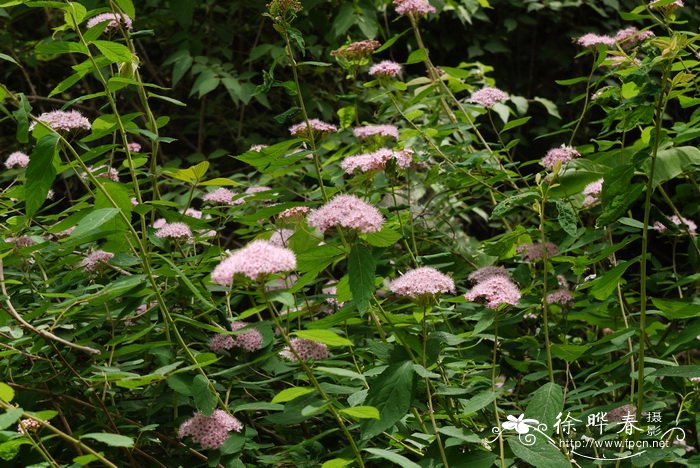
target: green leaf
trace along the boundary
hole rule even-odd
[[[349,284],[353,297],[353,301],[358,310],[361,314],[365,313],[369,305],[370,300],[374,292],[375,265],[375,261],[370,250],[362,245],[356,244],[351,251],[348,260],[348,268]]]
[[[667,319],[681,319],[700,318],[700,303],[698,303],[696,299],[689,300],[676,300],[656,298],[652,298],[653,303]]]
[[[122,435],[109,433],[89,433],[81,436],[80,438],[83,439],[87,438],[99,441],[113,447],[134,447],[134,440],[130,437]]]
[[[427,49],[418,49],[411,52],[405,64],[413,64],[425,61],[428,57],[428,53]]]
[[[36,53],[44,55],[57,55],[67,53],[76,53],[87,54],[88,51],[84,44],[76,42],[69,42],[48,40],[45,42],[40,42],[35,48]]]
[[[532,118],[528,116],[526,117],[520,118],[509,122],[506,124],[504,126],[499,133],[502,133],[517,127],[523,125],[529,121]]]
[[[536,419],[541,423],[547,424],[549,435],[553,430],[557,415],[563,411],[564,400],[563,391],[559,385],[552,383],[547,383],[534,392],[527,407],[525,412],[526,418],[531,418]]]
[[[556,204],[559,214],[558,221],[563,230],[572,237],[576,235],[577,231],[577,225],[578,219],[575,211],[570,202],[562,200],[557,200]]]
[[[6,54],[2,53],[0,53],[0,59],[7,61],[8,61],[17,65],[19,65],[15,60],[14,58]]]
[[[574,361],[580,357],[584,354],[589,350],[591,346],[587,345],[556,344],[551,345],[552,354],[556,357],[562,359],[568,362]]]
[[[217,398],[210,388],[209,381],[204,375],[199,374],[194,377],[192,384],[192,394],[194,399],[195,407],[205,416],[211,415],[215,409],[217,404]]]
[[[537,435],[534,444],[530,446],[523,445],[516,437],[507,437],[508,443],[513,452],[519,459],[536,468],[558,468],[571,466],[569,462],[559,449],[550,444],[542,435]]]
[[[329,346],[352,346],[353,344],[349,339],[344,338],[329,330],[319,329],[315,329],[311,330],[300,330],[292,333],[301,338],[323,343]]]
[[[379,419],[380,416],[379,411],[377,408],[370,406],[355,406],[357,407],[346,408],[339,411],[342,414],[346,415],[355,419]]]
[[[608,298],[613,292],[621,280],[621,278],[625,271],[633,264],[637,262],[638,258],[623,262],[606,272],[603,276],[599,277],[592,281],[583,285],[579,289],[590,287],[591,289],[591,294],[597,299],[602,301]]]
[[[700,365],[679,365],[681,366],[666,367],[657,369],[649,373],[649,375],[659,376],[678,377],[690,378],[695,377],[700,377]]]
[[[93,232],[101,226],[114,218],[119,212],[119,208],[100,208],[93,211],[84,217],[77,225],[75,229],[71,234],[69,238],[72,239],[76,239]]]
[[[133,4],[132,0],[115,0],[115,2],[122,11],[127,14],[130,18],[134,19],[136,15],[135,10],[134,4]]]
[[[660,184],[675,178],[687,171],[691,170],[693,166],[700,165],[700,149],[690,146],[682,146],[658,151],[653,180],[653,186],[656,187]],[[645,167],[648,173],[650,165],[650,161],[646,163]]]
[[[367,448],[363,451],[373,454],[381,458],[392,462],[400,467],[405,468],[422,468],[417,464],[400,454],[386,450],[377,448]]]
[[[25,198],[26,213],[28,217],[33,216],[43,204],[54,181],[56,174],[56,170],[54,166],[54,158],[57,152],[57,145],[59,138],[58,134],[52,132],[42,137],[39,141],[31,155],[29,164],[26,171]]]
[[[410,408],[415,388],[413,364],[410,360],[390,365],[377,377],[370,382],[370,386],[364,404],[378,408],[381,416],[379,420],[368,420],[361,423],[363,439],[369,439],[385,431],[406,415]]]
[[[558,119],[562,119],[558,111],[556,104],[549,100],[544,98],[536,97],[535,96],[534,101],[538,102],[544,106],[548,113],[550,115]]]
[[[192,396],[192,389],[193,377],[182,374],[173,374],[166,379],[167,385],[173,390],[180,394],[188,396]]]
[[[114,63],[132,63],[134,59],[133,55],[128,47],[116,42],[100,40],[97,40],[92,42],[103,55],[109,60]]]
[[[493,210],[491,214],[491,218],[496,218],[501,217],[508,213],[517,207],[528,204],[540,196],[534,191],[524,191],[520,193],[509,197],[501,201]]]
[[[0,400],[4,401],[8,403],[12,401],[15,395],[14,389],[8,385],[4,383],[0,382]]]
[[[402,235],[398,232],[386,226],[384,226],[380,231],[371,233],[366,233],[361,235],[361,238],[365,240],[369,244],[373,246],[380,247],[388,247],[393,245],[401,239]]]
[[[596,222],[598,227],[606,226],[614,222],[625,214],[628,208],[641,194],[644,190],[644,183],[632,184],[631,180],[634,174],[634,167],[631,165],[625,165],[614,168],[609,174],[605,175],[601,197],[603,208],[603,212]]]
[[[29,139],[28,137],[29,115],[32,109],[26,95],[19,93],[20,103],[17,109],[12,113],[17,123],[16,139],[20,143],[28,143]],[[0,91],[4,88],[0,87]]]
[[[348,459],[336,458],[327,461],[322,464],[321,468],[343,468],[346,466],[350,465],[355,461],[352,459]]]
[[[19,420],[23,413],[23,409],[19,408],[11,408],[4,413],[0,415],[0,430],[4,430],[15,423],[18,419]]]
[[[290,401],[307,394],[312,393],[316,390],[311,387],[291,387],[280,392],[272,399],[271,403],[284,403]]]
[[[477,394],[469,399],[462,402],[462,407],[461,412],[466,416],[475,413],[480,410],[486,407],[494,401],[499,395],[489,390]]]

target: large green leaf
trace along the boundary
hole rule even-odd
[[[19,408],[11,408],[4,413],[0,415],[0,430],[4,430],[15,423],[18,419],[19,420],[23,413],[23,409]]]
[[[562,452],[548,442],[542,435],[538,435],[534,444],[529,446],[522,443],[516,437],[508,437],[507,440],[510,447],[515,455],[524,462],[537,468],[556,468],[569,467],[570,465],[567,459]]]
[[[312,393],[316,390],[312,387],[293,387],[282,390],[272,399],[271,403],[282,403],[290,401],[307,394]]]
[[[217,401],[216,395],[210,390],[208,379],[203,375],[199,374],[193,379],[192,386],[192,394],[196,408],[205,416],[211,415],[216,407]]]
[[[367,452],[389,461],[403,468],[421,468],[419,465],[400,454],[399,453],[377,448],[367,448],[363,450]]]
[[[366,247],[358,244],[352,249],[348,259],[348,268],[349,284],[353,297],[353,301],[361,315],[367,310],[371,298],[374,292],[375,265],[375,261],[370,250]]]
[[[342,337],[329,330],[321,329],[314,329],[312,330],[300,330],[293,333],[295,335],[301,338],[316,341],[331,346],[351,346],[353,345],[352,341]]]
[[[93,439],[111,446],[116,447],[134,447],[134,440],[130,437],[118,434],[106,433],[89,433],[81,436],[81,439],[87,438],[89,439]]]
[[[614,222],[625,214],[630,205],[635,201],[644,190],[644,184],[632,184],[631,181],[634,174],[634,167],[629,164],[614,168],[610,173],[605,175],[601,198],[602,200],[603,212],[597,221],[597,226],[606,226]]]
[[[76,239],[91,233],[99,228],[106,223],[114,218],[118,214],[119,210],[118,208],[99,208],[101,209],[96,209],[84,217],[78,224],[73,232],[71,233],[70,238]]]
[[[682,174],[695,165],[700,165],[700,149],[692,146],[682,146],[658,151],[657,156],[653,179],[653,186],[655,187]],[[650,162],[648,162],[645,167],[648,172],[650,167]]]
[[[381,417],[379,420],[364,421],[361,425],[363,439],[369,439],[388,429],[407,414],[410,408],[415,386],[413,364],[410,360],[390,365],[376,378],[371,383],[364,403],[379,409]]]
[[[526,418],[531,418],[536,419],[541,423],[547,424],[547,433],[550,434],[554,428],[554,424],[558,415],[563,411],[564,398],[562,389],[559,385],[552,383],[547,383],[534,392],[526,409],[525,414]]]
[[[110,62],[119,63],[130,63],[134,61],[134,57],[129,48],[122,44],[110,41],[98,40],[92,42],[97,48]]]
[[[59,137],[57,133],[51,133],[42,137],[34,149],[30,157],[30,161],[26,171],[25,199],[27,216],[32,217],[43,204],[54,181],[56,174],[56,170],[54,166],[54,158],[56,154]]]
[[[10,403],[12,401],[15,395],[14,389],[8,385],[4,383],[0,382],[0,400]]]

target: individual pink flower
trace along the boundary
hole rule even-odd
[[[331,227],[338,226],[350,229],[355,229],[363,233],[376,232],[380,230],[383,224],[384,220],[379,210],[353,195],[338,195],[319,208],[313,211],[308,215],[307,220],[309,226],[317,228],[323,233]]]
[[[331,56],[343,58],[347,60],[360,60],[368,57],[382,44],[375,40],[365,40],[361,41],[355,42],[339,48],[331,52]]]
[[[95,271],[101,266],[108,262],[115,254],[101,250],[96,250],[83,259],[80,264],[86,271]]]
[[[370,67],[369,72],[370,76],[383,77],[396,77],[400,73],[402,69],[401,65],[395,62],[387,60],[384,60]]]
[[[436,9],[426,0],[394,0],[394,5],[397,13],[401,15],[413,14],[416,15],[425,15],[431,13],[435,13]]]
[[[581,154],[573,147],[562,144],[560,147],[550,149],[542,159],[540,164],[546,168],[553,169],[557,162],[561,162],[562,165],[572,160],[581,156]]]
[[[546,252],[547,257],[555,256],[559,251],[557,246],[549,241],[543,244],[541,243],[525,244],[519,245],[516,249],[517,252],[521,254],[524,260],[528,261],[532,261],[544,258]]]
[[[326,344],[307,339],[297,338],[292,338],[290,341],[291,347],[296,353],[300,359],[305,361],[310,360],[317,360],[327,358],[331,355]],[[282,357],[291,361],[297,362],[298,360],[294,353],[292,351],[289,346],[285,346],[283,350],[278,354]]]
[[[17,151],[10,154],[5,161],[4,165],[7,169],[18,168],[26,168],[29,163],[29,156],[22,152]]]
[[[233,198],[238,195],[238,194],[228,189],[222,187],[212,192],[206,194],[201,198],[205,202],[209,202],[215,204],[220,204],[233,205],[234,203]]]
[[[194,237],[190,228],[187,224],[181,222],[167,223],[167,222],[155,232],[155,236],[161,238],[186,240]]]
[[[393,156],[397,166],[402,169],[407,169],[412,165],[413,161],[413,157],[415,153],[412,149],[406,147],[405,149],[393,152]]]
[[[585,197],[582,205],[585,209],[593,205],[599,201],[602,191],[604,180],[602,178],[597,180],[586,185],[583,190],[583,193]]]
[[[368,153],[351,156],[346,157],[340,164],[341,168],[348,174],[353,174],[357,169],[361,172],[367,172],[373,170],[379,170],[383,169],[388,161],[393,157],[393,152],[389,149],[385,148],[381,148],[371,153]]]
[[[289,128],[290,133],[295,136],[307,136],[309,126],[314,132],[321,133],[329,133],[336,132],[337,128],[336,126],[320,120],[318,119],[308,119],[308,127],[306,121],[298,123],[294,125]]]
[[[565,305],[571,302],[573,302],[574,298],[571,292],[568,288],[561,288],[546,295],[546,302],[549,304],[558,304]]]
[[[157,230],[158,230],[164,227],[167,223],[167,221],[163,218],[158,218],[153,224],[153,228]]]
[[[132,30],[133,27],[132,20],[127,14],[109,12],[107,13],[99,14],[89,19],[86,24],[87,28],[89,29],[101,23],[109,21],[105,26],[105,30],[115,30],[119,28],[120,22],[127,30]]]
[[[581,46],[587,48],[591,47],[595,47],[598,45],[605,45],[612,48],[615,44],[615,38],[605,35],[600,35],[592,33],[589,33],[576,39],[575,42]]]
[[[183,438],[189,436],[196,442],[206,449],[217,449],[221,447],[228,438],[230,431],[241,432],[243,428],[243,424],[236,418],[221,410],[216,410],[209,416],[205,416],[198,412],[190,419],[181,424],[178,431],[178,437]]]
[[[684,217],[678,217],[677,215],[673,215],[668,218],[680,229],[683,234],[688,234],[692,236],[695,236],[697,232],[697,226],[695,222]],[[660,233],[664,233],[667,229],[661,222],[657,221],[653,224],[653,229]]]
[[[136,153],[140,152],[142,148],[140,144],[136,142],[132,142],[127,144],[127,148],[129,152]]]
[[[408,271],[398,278],[390,282],[388,287],[390,291],[401,296],[406,296],[414,299],[423,296],[432,296],[441,293],[455,293],[455,285],[452,279],[432,267],[420,267]]]
[[[353,133],[356,138],[362,139],[366,139],[376,135],[394,138],[395,139],[399,139],[399,132],[397,127],[393,125],[384,124],[386,125],[370,125],[359,127],[353,128]]]
[[[257,280],[264,275],[289,271],[296,268],[296,256],[291,250],[277,246],[266,240],[257,240],[250,243],[243,248],[233,253],[218,264],[211,275],[214,283],[227,286],[231,286],[235,274],[241,274],[253,280]]]
[[[136,197],[131,197],[130,202],[132,207],[134,207],[138,206],[139,203]]]
[[[89,166],[88,169],[93,176],[102,178],[106,178],[115,182],[119,182],[118,170],[114,168],[105,165],[101,165],[96,167]],[[83,174],[82,178],[86,179],[88,175]]]
[[[485,87],[472,93],[469,102],[477,104],[489,109],[493,107],[496,103],[508,100],[509,98],[508,94],[497,88],[493,87]]]
[[[482,298],[488,308],[495,309],[504,304],[515,305],[520,301],[521,294],[518,288],[508,277],[500,275],[493,275],[477,283],[470,291],[465,294],[465,298],[470,301],[475,301]]]
[[[648,30],[640,31],[634,27],[627,27],[629,28],[622,29],[617,32],[615,36],[615,41],[622,45],[624,47],[631,47],[638,43],[642,42],[649,38],[654,37],[654,33]]]
[[[91,130],[91,123],[78,111],[59,111],[61,110],[43,113],[36,119],[56,131],[68,131],[76,129],[80,129]],[[33,130],[37,122],[33,120],[28,129]]]
[[[310,211],[310,208],[305,206],[299,206],[295,207],[289,208],[276,215],[278,220],[289,220],[300,219],[307,215]]]

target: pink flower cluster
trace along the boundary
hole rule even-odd
[[[190,419],[181,424],[178,431],[178,437],[183,438],[189,436],[196,442],[206,449],[218,449],[225,443],[231,431],[241,432],[243,428],[243,424],[236,418],[221,410],[216,410],[209,416],[205,416],[198,412]]]
[[[562,165],[572,160],[581,156],[581,154],[573,147],[562,144],[560,147],[550,149],[542,159],[540,164],[545,167],[551,169],[554,167],[557,162],[561,162]]]
[[[353,131],[354,136],[360,139],[365,139],[377,135],[394,138],[395,139],[399,139],[399,132],[397,127],[393,125],[384,124],[386,125],[370,125],[359,127],[354,128]]]
[[[338,226],[350,229],[355,229],[363,233],[376,232],[380,230],[383,224],[384,219],[378,209],[368,204],[354,195],[338,195],[327,203],[310,213],[307,218],[308,226],[318,228],[322,233],[334,226]]]
[[[472,93],[469,102],[471,102],[482,106],[488,109],[492,108],[495,104],[509,99],[508,94],[498,88],[492,87],[486,87]]]
[[[341,47],[331,52],[331,55],[335,57],[340,57],[349,60],[359,60],[367,57],[373,53],[381,44],[375,40],[364,40],[362,41],[354,42],[346,46]]]
[[[127,148],[129,152],[137,153],[141,151],[142,147],[139,143],[135,142],[132,142],[127,144]]]
[[[383,77],[394,77],[398,76],[402,69],[401,65],[395,62],[387,60],[384,60],[370,67],[369,72],[370,76]]]
[[[624,47],[631,47],[638,43],[642,42],[650,38],[655,36],[653,32],[649,30],[641,31],[634,27],[627,27],[629,28],[622,29],[617,32],[614,39],[619,44]]]
[[[109,21],[105,26],[105,30],[118,29],[120,22],[126,29],[130,30],[133,28],[132,19],[128,15],[119,13],[108,12],[108,13],[99,14],[89,19],[86,24],[87,28],[89,29],[101,23]]]
[[[210,349],[215,352],[219,352],[236,347],[251,352],[261,349],[263,339],[262,334],[256,328],[251,328],[250,330],[236,335],[218,334],[213,337],[210,342]],[[231,323],[231,329],[234,331],[241,330],[250,324],[240,321]]]
[[[524,260],[529,261],[533,261],[544,258],[546,252],[546,257],[551,257],[555,255],[559,252],[558,247],[554,244],[550,242],[543,243],[545,244],[540,243],[526,244],[519,245],[516,249],[517,252],[521,254]]]
[[[80,129],[91,130],[91,123],[78,111],[59,111],[61,110],[43,113],[36,119],[56,131],[68,131],[76,129]],[[37,122],[33,120],[28,129],[33,130]]]
[[[336,296],[337,292],[337,285],[329,285],[321,289],[322,293],[328,296],[325,300],[329,305],[340,307],[344,306],[345,302],[339,302]]]
[[[21,420],[17,427],[17,433],[24,435],[30,432],[37,432],[41,428],[41,424],[37,421],[33,419],[26,418]]]
[[[96,177],[106,178],[115,182],[119,182],[118,170],[114,168],[104,165],[99,166],[95,167],[90,166],[87,168],[90,173]],[[88,175],[83,174],[82,178],[86,179]]]
[[[96,250],[83,259],[80,264],[86,271],[93,271],[97,270],[100,266],[109,261],[115,254],[101,250]]]
[[[227,286],[231,286],[235,274],[241,274],[253,280],[257,280],[264,275],[289,271],[296,268],[296,256],[291,250],[277,246],[266,240],[256,240],[232,254],[217,265],[211,274],[213,283]]]
[[[317,360],[327,358],[331,355],[326,344],[311,340],[300,338],[293,338],[290,340],[291,348],[287,345],[279,354],[280,356],[291,361],[297,362],[298,360],[294,353],[302,360]]]
[[[26,168],[29,163],[29,156],[22,152],[17,151],[10,154],[6,159],[4,164],[7,169],[15,168],[19,167],[20,168]]]
[[[585,209],[595,204],[599,201],[602,191],[604,180],[602,178],[597,180],[586,185],[583,190],[583,194],[585,197],[582,205]]]
[[[394,152],[393,156],[395,160],[398,167],[404,169],[409,168],[413,162],[414,151],[409,148],[405,148],[405,149]]]
[[[547,294],[546,298],[546,302],[550,304],[555,304],[553,303],[564,305],[573,302],[574,298],[571,292],[568,288],[564,287],[552,292]]]
[[[430,296],[442,293],[455,293],[455,285],[452,279],[432,267],[420,267],[408,271],[400,277],[390,282],[388,287],[390,291],[401,296],[406,296],[414,299],[423,296]]]
[[[678,217],[677,215],[673,215],[668,218],[684,233],[687,233],[692,236],[695,236],[697,232],[697,225],[695,222],[684,217]],[[660,233],[664,233],[667,229],[661,222],[657,221],[653,224],[653,229]]]
[[[288,208],[277,215],[278,220],[288,220],[299,219],[307,215],[311,211],[309,207],[303,206],[298,206],[296,207]]]
[[[318,119],[309,119],[308,124],[304,121],[294,125],[289,128],[290,133],[295,136],[306,136],[308,133],[308,128],[310,127],[312,131],[319,133],[329,133],[336,132],[337,128],[336,126],[320,120]]]
[[[203,202],[208,202],[216,204],[235,205],[239,205],[244,203],[243,199],[239,198],[235,200],[233,198],[239,194],[228,189],[222,187],[215,190],[206,194],[202,197]]]
[[[373,170],[379,170],[384,169],[385,165],[392,158],[393,152],[389,149],[385,148],[381,148],[371,153],[368,153],[345,157],[340,166],[348,174],[353,174],[357,169],[361,172],[367,172]]]
[[[181,222],[177,222],[171,223],[166,222],[158,228],[155,233],[155,236],[159,238],[175,239],[184,240],[188,240],[192,238],[193,234],[190,228],[187,224]]]
[[[476,282],[475,286],[465,294],[465,298],[469,301],[475,301],[479,299],[483,299],[487,308],[495,309],[504,304],[515,305],[520,301],[521,294],[518,288],[508,276],[505,269],[497,267],[486,267],[473,272],[469,278]]]
[[[411,14],[418,15],[425,15],[431,13],[435,13],[436,9],[426,0],[394,0],[393,2],[397,13],[401,15]]]
[[[615,40],[613,37],[606,35],[600,35],[592,33],[588,33],[578,38],[574,41],[581,46],[587,48],[591,47],[595,47],[599,45],[605,45],[611,47],[615,45]]]

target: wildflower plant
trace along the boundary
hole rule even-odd
[[[698,365],[699,169],[697,93],[698,47],[689,2],[659,0],[556,34],[557,47],[569,47],[562,73],[588,72],[532,86],[516,83],[487,64],[504,47],[489,27],[488,42],[481,42],[477,26],[465,28],[465,49],[436,40],[444,24],[476,24],[499,19],[487,2],[369,1],[356,3],[273,0],[266,5],[112,0],[96,2],[3,2],[0,12],[9,25],[4,37],[24,37],[5,49],[0,98],[5,142],[0,185],[0,341],[5,366],[0,385],[0,459],[19,466],[382,466],[573,466],[619,458],[621,452],[598,447],[584,452],[526,436],[567,439],[553,432],[566,412],[579,419],[578,435],[616,437],[610,426],[635,419],[636,429],[621,440],[652,440],[663,425],[665,443],[630,464],[697,464]],[[555,8],[547,3],[514,1],[538,20]],[[247,18],[240,32],[216,18]],[[200,18],[209,18],[204,33],[188,34]],[[607,412],[609,425],[584,425]],[[174,43],[190,45],[160,57]],[[566,2],[565,13],[585,11]],[[525,24],[514,19],[508,34]],[[173,75],[162,74],[161,59]]]

